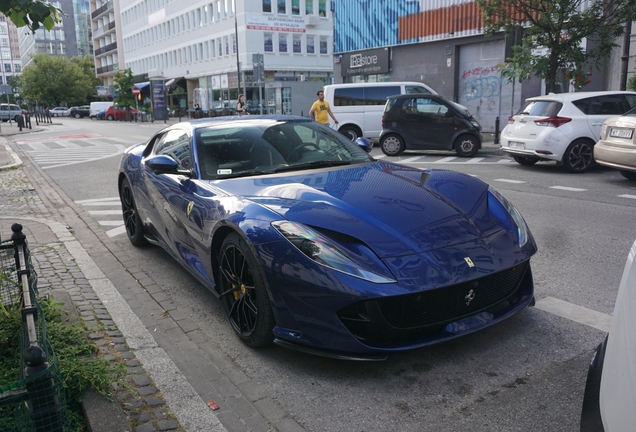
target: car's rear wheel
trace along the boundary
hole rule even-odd
[[[339,132],[347,137],[349,140],[354,141],[361,136],[361,132],[358,128],[351,126],[343,126],[338,129]]]
[[[78,119],[81,118],[81,114],[79,113],[75,113],[74,117]]]
[[[405,144],[403,139],[398,135],[394,134],[390,134],[383,137],[380,143],[381,148],[384,154],[388,156],[396,156],[402,153],[405,149]]]
[[[479,148],[479,141],[474,136],[468,135],[461,135],[455,142],[455,149],[457,153],[460,157],[472,157],[478,152]]]
[[[120,199],[122,206],[123,219],[127,235],[131,243],[136,246],[141,246],[148,243],[144,235],[145,233],[142,222],[137,210],[131,186],[127,178],[122,181],[120,189]]]
[[[220,274],[219,280],[221,299],[233,330],[246,345],[253,347],[268,345],[273,341],[273,330],[275,322],[262,271],[248,245],[237,233],[232,233],[225,238],[221,248],[219,264]]]
[[[107,118],[107,120],[111,120],[110,121],[114,120],[114,117],[112,115],[108,115]]]
[[[526,166],[530,166],[536,164],[538,161],[538,159],[530,157],[520,156],[513,156],[513,158],[518,164]]]
[[[629,180],[636,180],[636,172],[632,171],[623,170],[619,170],[620,174],[625,178]]]
[[[593,150],[594,143],[584,139],[578,139],[571,143],[567,149],[563,157],[563,165],[565,170],[572,173],[580,173],[588,171],[594,165]]]

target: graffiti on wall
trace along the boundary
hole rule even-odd
[[[501,81],[500,77],[494,74],[498,72],[499,68],[496,64],[495,66],[485,67],[480,66],[467,70],[463,71],[461,78],[465,81],[463,89],[463,95],[467,101],[478,99],[487,99],[499,97],[501,90]]]

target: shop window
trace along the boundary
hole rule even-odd
[[[264,33],[264,51],[267,52],[273,52],[273,33]]]
[[[282,53],[287,53],[287,34],[285,33],[279,33],[279,52]]]

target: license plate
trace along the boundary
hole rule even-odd
[[[612,137],[631,139],[633,135],[633,129],[622,129],[610,128],[610,134],[608,134]]]
[[[526,150],[525,149],[525,143],[521,142],[517,142],[511,141],[508,143],[508,147],[514,149]]]

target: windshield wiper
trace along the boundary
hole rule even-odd
[[[347,165],[351,164],[351,161],[346,161],[336,160],[332,161],[318,160],[320,161],[315,161],[299,164],[284,166],[276,168],[273,172],[282,172],[289,171],[306,169],[324,167],[331,167],[336,166]]]

